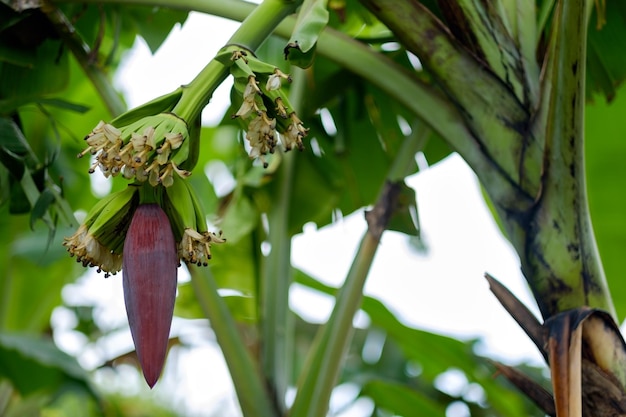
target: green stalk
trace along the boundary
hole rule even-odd
[[[196,11],[226,18],[233,20],[242,21],[249,15],[256,6],[255,4],[242,0],[131,0],[127,1],[123,0],[51,0],[55,3],[105,4],[129,4],[156,7],[186,11]],[[299,3],[298,1],[286,1],[283,3]]]
[[[227,45],[239,45],[248,50],[253,51],[257,49],[273,31],[276,25],[295,10],[297,3],[292,1],[276,0],[265,0],[247,15],[238,29],[228,41]],[[229,69],[216,60],[211,60],[195,78],[187,85],[183,87],[183,95],[173,110],[173,112],[186,121],[194,120],[208,103],[213,93],[229,74]]]
[[[342,288],[337,296],[335,307],[328,321],[318,333],[302,373],[302,378],[298,384],[298,391],[289,415],[293,417],[322,417],[327,415],[330,398],[338,377],[348,344],[352,337],[353,330],[352,323],[355,314],[361,304],[363,288],[377,249],[379,241],[375,236],[367,232],[362,239],[357,253]]]
[[[210,323],[229,368],[243,414],[247,417],[276,417],[262,383],[258,370],[249,354],[239,333],[235,322],[226,304],[218,292],[217,286],[209,269],[190,266],[189,269],[195,293],[199,303]]]
[[[331,395],[343,363],[346,349],[351,339],[353,331],[352,323],[354,316],[361,304],[364,286],[383,232],[394,209],[399,185],[412,162],[415,154],[422,146],[429,133],[427,128],[420,128],[405,140],[394,161],[387,176],[388,181],[383,188],[373,209],[366,213],[368,229],[362,239],[345,281],[336,298],[335,306],[328,321],[317,333],[314,344],[308,356],[298,384],[298,391],[289,415],[293,417],[322,417],[326,416]]]
[[[526,252],[522,259],[523,269],[545,318],[566,310],[583,306],[595,307],[610,312],[615,319],[615,313],[596,245],[590,218],[586,189],[584,159],[584,122],[586,47],[588,12],[588,3],[584,0],[568,0],[560,2],[555,10],[549,65],[546,72],[546,82],[551,88],[544,88],[545,95],[542,101],[548,109],[539,109],[548,116],[540,120],[545,123],[536,130],[543,129],[546,139],[542,193],[529,224]]]
[[[274,203],[268,213],[270,252],[265,262],[261,284],[261,309],[263,319],[261,323],[261,364],[263,372],[270,385],[281,413],[285,413],[285,394],[290,382],[293,359],[293,344],[294,322],[289,307],[289,291],[292,280],[291,255],[291,236],[288,229],[291,195],[293,188],[293,177],[297,155],[292,152],[283,155],[283,161],[277,173],[276,183],[278,187]],[[290,92],[290,100],[295,109],[300,107],[305,89],[305,72],[296,70],[292,75],[294,80]]]
[[[85,44],[64,14],[49,1],[44,1],[41,8],[56,29],[63,41],[65,46],[70,50],[98,93],[113,118],[121,114],[126,110],[126,106],[106,75],[92,58],[89,46]]]
[[[278,188],[272,207],[268,214],[270,253],[265,260],[261,283],[261,364],[263,372],[281,414],[285,411],[285,396],[290,380],[293,357],[293,336],[294,324],[292,315],[289,309],[289,290],[292,279],[291,270],[291,238],[289,234],[288,227],[291,193],[293,185],[293,171],[295,158],[293,154],[285,154],[280,168],[277,173],[276,183]]]

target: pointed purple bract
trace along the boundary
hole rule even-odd
[[[162,371],[167,351],[176,292],[178,259],[176,245],[168,218],[162,209],[156,204],[139,205],[134,214],[124,242],[123,257],[123,283],[125,304],[132,336],[145,379],[151,388],[155,385]]]

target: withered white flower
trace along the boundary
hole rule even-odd
[[[71,256],[75,257],[77,261],[85,266],[98,266],[98,272],[105,271],[105,277],[120,271],[122,266],[122,256],[111,252],[98,242],[89,232],[87,226],[83,224],[78,229],[70,238],[64,238],[63,244],[67,249]]]
[[[223,243],[227,240],[221,237],[221,231],[219,235],[211,232],[207,232],[201,233],[188,227],[184,232],[179,248],[179,257],[186,262],[198,265],[199,266],[207,266],[208,262],[211,258],[211,253],[210,248],[212,244],[218,244]]]

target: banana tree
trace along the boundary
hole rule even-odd
[[[350,380],[346,356],[363,343],[363,333],[352,328],[352,319],[360,307],[394,340],[384,357],[399,367],[415,360],[424,364],[421,378],[364,379],[364,362],[353,376],[377,406],[403,416],[413,413],[440,415],[453,400],[430,385],[439,373],[456,366],[489,392],[490,410],[472,409],[475,415],[525,415],[529,412],[509,397],[501,384],[484,375],[482,365],[497,370],[522,391],[547,415],[626,415],[626,346],[617,325],[623,307],[615,308],[595,243],[585,181],[584,113],[586,101],[600,87],[609,98],[625,74],[619,59],[611,59],[607,36],[621,37],[618,5],[586,1],[391,1],[265,0],[258,6],[241,1],[180,0],[82,1],[61,0],[37,4],[14,2],[6,5],[0,110],[2,114],[2,196],[11,213],[31,212],[30,224],[45,223],[52,247],[60,224],[77,227],[72,208],[91,208],[82,225],[66,234],[62,245],[84,266],[92,266],[108,275],[122,270],[129,322],[140,365],[150,387],[157,382],[166,356],[171,315],[208,317],[228,365],[245,416],[325,416],[336,382]],[[420,151],[433,164],[453,151],[461,155],[478,176],[497,220],[520,257],[521,267],[543,316],[539,320],[493,277],[485,275],[494,294],[537,346],[550,368],[552,390],[517,369],[468,353],[465,344],[404,327],[381,303],[362,292],[382,234],[388,229],[416,235],[415,196],[403,179],[417,170],[413,156]],[[230,40],[189,84],[127,112],[102,67],[114,64],[117,50],[140,32],[156,49],[175,21],[183,21],[187,11],[199,11],[243,22]],[[327,225],[337,210],[347,214],[366,206],[367,229],[342,288],[333,290],[291,267],[291,239],[307,221]],[[332,315],[322,327],[309,329],[289,311],[289,290],[293,282],[336,296]],[[202,129],[199,116],[217,87],[228,77],[233,77],[232,105],[219,127]],[[199,167],[218,158],[230,168],[237,186],[220,200]],[[99,201],[71,191],[88,185],[87,172],[114,178],[114,193]],[[78,91],[82,82],[97,99],[90,114],[69,95],[59,98],[58,91]],[[0,332],[23,330],[25,324],[10,318],[17,305],[9,303],[1,310]],[[176,309],[176,259],[189,268],[191,284],[179,285]],[[62,144],[43,164],[38,160],[56,136]],[[70,124],[84,129],[80,142],[58,128]],[[11,334],[0,340],[6,352],[21,352]],[[216,214],[222,234],[208,229],[206,213]],[[439,348],[442,360],[423,360],[433,343]],[[58,369],[63,378],[87,380],[65,366]],[[0,367],[0,375],[18,382],[16,371]],[[334,133],[317,110],[324,109],[337,127]],[[297,338],[306,333],[311,348],[298,349]],[[587,34],[594,6],[599,29]],[[92,155],[91,168],[70,158]],[[234,289],[238,296],[220,296],[221,288]],[[297,390],[292,404],[285,401],[291,386]],[[33,332],[43,328],[41,321],[27,323]],[[66,81],[55,86],[51,72]],[[267,254],[260,250],[264,241],[272,248]],[[16,300],[28,291],[15,288]],[[68,68],[81,71],[68,78]]]

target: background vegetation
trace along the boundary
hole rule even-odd
[[[497,366],[474,352],[475,341],[460,341],[403,325],[381,301],[361,294],[381,234],[388,228],[419,238],[414,193],[402,180],[418,170],[413,157],[421,151],[431,165],[458,151],[478,174],[495,215],[520,255],[529,282],[542,273],[531,255],[522,251],[528,231],[511,213],[539,195],[544,158],[557,140],[546,131],[566,131],[548,121],[560,120],[555,95],[569,93],[584,104],[585,165],[589,208],[610,293],[583,295],[570,302],[559,292],[531,285],[546,320],[562,312],[588,305],[608,311],[619,324],[626,314],[626,283],[621,276],[626,227],[621,194],[626,167],[621,160],[626,153],[625,97],[617,89],[626,72],[621,46],[626,39],[626,7],[615,1],[592,13],[591,2],[569,2],[590,25],[586,52],[587,72],[561,84],[557,60],[571,58],[564,46],[580,44],[550,35],[575,17],[564,1],[496,2],[485,10],[470,1],[458,1],[459,7],[441,7],[432,1],[404,2],[429,19],[401,21],[388,3],[373,1],[265,1],[266,22],[252,19],[260,33],[256,56],[294,75],[289,95],[309,130],[304,153],[273,154],[266,169],[248,159],[239,122],[231,118],[240,104],[237,94],[219,126],[202,126],[198,168],[190,179],[211,222],[217,222],[229,241],[215,250],[209,269],[191,268],[191,281],[180,285],[175,315],[190,319],[208,319],[226,357],[244,415],[286,415],[285,392],[295,385],[299,390],[290,415],[326,415],[329,397],[336,384],[350,381],[361,389],[357,397],[370,397],[375,403],[374,415],[443,415],[451,404],[462,403],[476,416],[520,416],[553,414],[544,403],[541,410],[503,378],[493,378]],[[0,414],[9,416],[50,415],[175,415],[174,411],[125,394],[112,394],[93,381],[94,369],[84,369],[51,341],[50,316],[63,302],[61,291],[86,271],[69,257],[60,242],[79,225],[73,216],[95,205],[85,160],[75,159],[83,147],[82,138],[101,120],[110,120],[126,110],[123,99],[109,84],[123,55],[140,35],[155,52],[175,25],[184,22],[190,9],[243,21],[256,7],[239,0],[138,1],[62,1],[35,3],[4,1],[0,3],[0,389]],[[331,288],[290,266],[290,240],[307,222],[329,225],[335,212],[347,214],[369,206],[368,228],[342,289]],[[289,312],[288,289],[293,282],[337,297],[336,308],[325,327],[309,323]],[[229,194],[219,199],[201,168],[214,159],[224,162],[237,182]],[[472,386],[480,386],[484,395],[447,394],[434,385],[436,377],[451,369],[460,370]],[[92,306],[65,305],[77,315],[77,330],[93,343],[106,336],[94,318]],[[387,334],[379,359],[372,364],[363,358],[363,345],[370,334]],[[352,330],[352,317],[359,307],[372,319],[370,328]],[[549,391],[550,383],[541,370],[522,366],[524,372]],[[132,352],[102,362],[106,368],[132,359]],[[300,47],[285,60],[284,47],[294,36]],[[337,132],[328,132],[319,109],[331,116]],[[559,193],[551,209],[571,206]],[[505,27],[480,26],[476,22],[505,22]],[[125,179],[114,180],[113,191],[126,187]],[[533,11],[528,17],[515,17],[509,11]],[[410,60],[408,50],[420,57],[423,67]],[[261,242],[270,242],[271,253],[262,253]],[[511,54],[490,55],[512,45]],[[451,32],[432,22],[445,21]],[[219,297],[218,290],[229,289],[229,296]],[[495,42],[484,33],[502,35]]]

